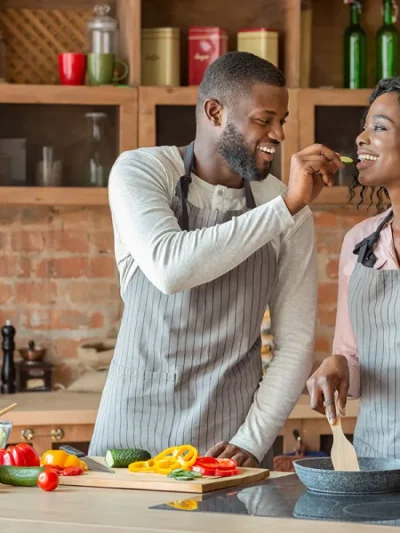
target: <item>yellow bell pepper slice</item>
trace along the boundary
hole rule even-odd
[[[154,461],[157,461],[171,455],[173,455],[173,453],[177,451],[178,447],[177,446],[173,446],[166,449],[161,452],[155,457],[154,456]]]
[[[179,463],[175,458],[171,457],[165,457],[167,458],[156,460],[158,461],[154,460],[155,464],[154,465],[154,471],[157,473],[161,474],[166,475],[170,474],[173,470],[180,468],[180,464]]]
[[[171,507],[182,510],[189,511],[197,510],[198,508],[198,503],[197,501],[185,500],[178,500],[176,501],[168,502],[167,506],[168,505]]]
[[[176,458],[177,464],[176,468],[182,468],[188,470],[193,466],[197,459],[198,455],[198,450],[194,447],[190,445],[183,445],[179,446],[175,446],[168,448],[164,450],[154,458],[156,465],[160,460],[171,457]]]
[[[147,461],[137,461],[132,463],[128,466],[128,470],[131,472],[136,473],[141,472],[146,473],[150,473],[154,472],[154,461],[151,459]]]

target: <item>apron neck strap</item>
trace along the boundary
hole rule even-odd
[[[252,192],[251,186],[249,181],[245,179],[243,179],[243,184],[245,193],[246,203],[247,209],[250,210],[256,208],[256,205],[253,193]]]
[[[393,209],[389,213],[379,225],[375,231],[355,246],[353,253],[358,256],[357,262],[362,264],[364,266],[371,268],[375,265],[377,259],[373,251],[374,248],[380,237],[380,234],[383,229],[390,221],[393,217]]]
[[[185,147],[183,156],[184,162],[184,175],[179,180],[177,184],[175,194],[180,198],[181,208],[181,212],[178,219],[178,223],[182,231],[189,231],[189,218],[187,204],[186,200],[188,196],[189,186],[192,180],[191,176],[194,160],[194,141]]]
[[[184,165],[184,175],[179,180],[176,187],[176,195],[180,198],[181,206],[181,214],[178,220],[179,225],[183,231],[188,230],[189,228],[189,219],[187,205],[189,186],[192,181],[191,175],[193,170],[194,162],[194,140],[189,145],[185,146],[183,155]],[[242,181],[244,189],[247,209],[250,210],[256,207],[254,196],[251,187],[249,180],[243,179]]]

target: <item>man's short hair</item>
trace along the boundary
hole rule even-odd
[[[285,77],[281,71],[270,62],[251,53],[235,51],[236,52],[230,52],[216,59],[208,68],[199,87],[199,91],[197,105],[197,114],[200,116],[204,102],[208,99],[214,99],[219,101],[223,105],[228,107],[234,105],[238,98],[244,97],[254,84],[263,84],[281,87],[284,87],[286,83]]]

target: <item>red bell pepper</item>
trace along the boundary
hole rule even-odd
[[[0,449],[0,465],[23,466],[32,467],[36,466],[40,466],[40,459],[37,453],[32,446],[26,443],[21,443],[14,446],[9,446],[5,449]]]
[[[38,454],[34,448],[30,445],[27,443],[20,443],[15,446],[23,452],[24,457],[26,464],[26,466],[40,466],[40,458]]]
[[[0,449],[0,465],[3,465],[16,466],[14,459],[11,453],[7,451],[4,449]]]
[[[28,466],[25,460],[25,456],[23,450],[22,450],[16,446],[10,446],[6,448],[6,453],[9,453],[12,457],[16,466]]]

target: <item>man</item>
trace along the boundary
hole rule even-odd
[[[242,466],[271,465],[271,454],[266,457],[278,433],[299,397],[311,369],[316,311],[316,271],[312,215],[307,206],[326,184],[332,184],[334,172],[342,165],[337,154],[322,146],[314,146],[294,156],[288,189],[268,172],[274,155],[284,137],[283,126],[288,115],[288,95],[283,74],[269,62],[248,53],[234,52],[217,59],[208,69],[199,90],[196,138],[186,149],[173,146],[145,148],[123,153],[111,170],[109,195],[115,234],[115,247],[125,307],[115,353],[103,395],[90,448],[90,454],[101,455],[109,448],[145,448],[153,455],[172,445],[193,444],[203,454],[233,458]],[[262,380],[260,349],[260,326],[267,305],[270,309],[275,348],[273,361]]]

